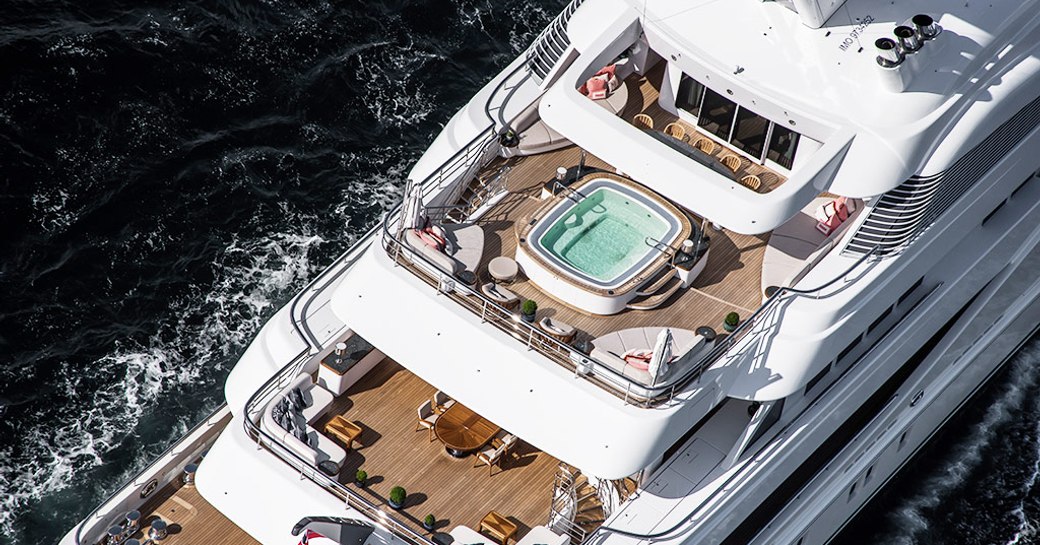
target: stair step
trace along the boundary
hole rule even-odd
[[[650,284],[642,287],[636,292],[637,296],[646,296],[651,295],[659,291],[671,278],[675,276],[675,269],[666,264],[660,271],[658,271],[656,279],[653,279]]]
[[[652,310],[662,305],[682,287],[682,280],[677,276],[673,276],[669,281],[665,287],[653,295],[635,299],[625,307],[632,310]]]

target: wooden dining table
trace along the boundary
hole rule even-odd
[[[485,419],[464,405],[456,402],[445,410],[437,419],[434,425],[434,431],[437,438],[444,444],[447,451],[452,456],[462,458],[476,451],[486,444],[500,431],[500,427]]]

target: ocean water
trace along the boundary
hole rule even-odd
[[[223,379],[262,322],[399,200],[408,167],[467,98],[519,53],[563,5],[551,0],[323,2],[287,1],[89,2],[8,0],[0,12],[0,407],[0,544],[53,543],[111,492],[221,402]],[[863,519],[862,543],[1030,543],[1036,539],[1040,399],[1039,348],[1031,345],[943,439],[928,461],[898,483]]]

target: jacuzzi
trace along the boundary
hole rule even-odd
[[[554,197],[553,201],[537,210],[519,235],[516,259],[529,279],[550,295],[571,306],[593,314],[607,315],[619,312],[637,295],[637,288],[648,281],[669,259],[668,247],[676,247],[691,231],[689,221],[683,213],[665,199],[637,184],[608,174],[599,173],[589,175]]]

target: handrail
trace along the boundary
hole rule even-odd
[[[644,244],[661,253],[669,256],[675,253],[675,249],[669,245],[651,236],[646,236],[644,239]]]

